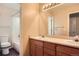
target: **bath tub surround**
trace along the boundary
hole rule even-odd
[[[19,54],[20,48],[20,41],[19,40],[14,42],[13,43],[13,47]]]

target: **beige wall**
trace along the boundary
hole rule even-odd
[[[48,18],[49,14],[48,13],[40,12],[40,27],[39,25],[40,31],[40,35],[44,35],[47,36],[48,32]]]
[[[29,55],[29,38],[28,40],[29,36],[30,35],[34,36],[43,35],[47,35],[47,18],[49,14],[42,12],[41,12],[39,8],[40,8],[40,5],[38,4],[21,4],[21,46],[20,55]]]
[[[39,35],[39,4],[21,4],[21,48],[20,52],[21,54],[19,55],[29,55],[29,38],[28,40],[30,34],[31,35]]]

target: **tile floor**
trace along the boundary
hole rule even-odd
[[[7,55],[2,55],[1,50],[0,52],[0,56],[19,56],[19,54],[15,49],[11,48],[10,51],[11,52]]]

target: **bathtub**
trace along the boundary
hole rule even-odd
[[[20,41],[15,41],[17,42],[13,42],[13,47],[19,54],[20,46]]]

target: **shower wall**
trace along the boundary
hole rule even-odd
[[[4,8],[4,7],[0,5],[0,36],[4,36],[9,35],[9,38],[10,40],[11,28],[10,24],[11,26],[11,18],[10,14],[11,16],[10,11],[8,8]]]

